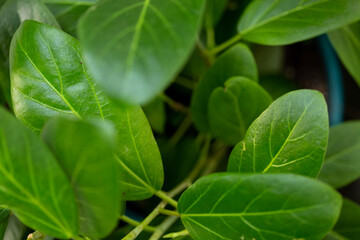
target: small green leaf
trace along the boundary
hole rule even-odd
[[[320,240],[334,225],[339,215],[341,207],[341,196],[329,186],[322,183],[302,176],[289,174],[260,174],[249,175],[226,173],[210,175],[202,178],[182,194],[179,203],[178,208],[182,221],[192,237],[196,240],[205,239],[262,239],[291,240],[295,239]]]
[[[11,50],[11,77],[13,106],[16,116],[25,124],[35,131],[39,133],[48,119],[53,116],[62,116],[87,120],[97,118],[109,120],[117,129],[116,158],[119,163],[119,181],[125,200],[138,200],[150,197],[161,188],[163,181],[163,171],[160,153],[149,124],[140,107],[128,109],[119,108],[106,97],[90,76],[80,53],[81,44],[76,39],[55,28],[33,21],[26,21],[21,26],[13,38]]]
[[[7,228],[9,216],[10,215],[10,211],[6,209],[0,208],[0,239],[4,239],[4,236]]]
[[[230,156],[228,170],[233,172],[288,173],[294,173],[314,177],[318,175],[324,159],[328,138],[329,126],[328,121],[327,106],[323,95],[319,92],[312,90],[299,90],[287,94],[274,101],[267,110],[262,113],[259,118],[255,120],[248,130],[243,141],[236,145]]]
[[[54,154],[60,165],[65,172],[74,190],[77,204],[79,211],[79,217],[80,221],[79,234],[97,239],[107,236],[114,228],[117,222],[120,203],[116,172],[117,163],[114,158],[113,148],[115,141],[115,135],[109,134],[108,126],[103,123],[97,126],[85,122],[68,120],[66,119],[56,118],[51,120],[45,125],[42,136],[45,141]],[[115,133],[115,130],[109,133]]]
[[[9,52],[11,40],[15,32],[22,22],[27,19],[31,19],[39,21],[57,27],[59,26],[55,18],[47,8],[37,0],[4,0],[0,2],[0,43],[3,54],[0,54],[0,84],[4,95],[9,106],[11,107],[10,83],[9,70]]]
[[[334,47],[342,62],[349,72],[360,86],[360,68],[358,67],[360,64],[360,22],[358,22],[353,24],[339,29],[328,34],[332,44]]]
[[[81,19],[79,25],[79,36],[84,45],[84,56],[95,78],[108,94],[114,99],[129,103],[146,103],[163,90],[173,79],[188,58],[194,45],[200,25],[205,0],[125,0],[119,1],[103,0],[90,9]]]
[[[21,123],[3,109],[0,110],[0,201],[4,207],[11,209],[20,220],[31,228],[36,229],[46,234],[59,238],[74,238],[77,234],[78,218],[76,205],[74,195],[69,181],[54,157],[46,147],[44,143]]]
[[[209,131],[208,112],[208,104],[212,91],[218,87],[223,87],[226,80],[232,77],[238,76],[242,76],[250,79],[256,81],[258,80],[257,69],[254,57],[248,47],[242,44],[238,44],[221,55],[207,72],[203,76],[194,92],[191,104],[191,112],[196,128],[203,133],[207,133]]]
[[[259,85],[254,81],[241,77],[234,77],[225,82],[225,89],[221,88],[216,88],[210,97],[208,111],[209,121],[212,135],[223,140],[229,144],[234,145],[242,140],[248,128],[255,119],[271,104],[272,100],[269,94]]]
[[[329,142],[323,166],[318,177],[320,180],[325,182],[336,188],[343,187],[359,178],[360,178],[360,163],[359,159],[360,149],[360,121],[355,121],[351,122],[347,122],[330,129]]]
[[[266,45],[282,45],[289,44],[311,38],[354,22],[360,19],[359,10],[360,12],[360,2],[357,0],[308,0],[255,0],[248,6],[238,24],[238,31],[246,40]]]

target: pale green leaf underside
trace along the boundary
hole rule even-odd
[[[317,176],[322,165],[327,145],[328,135],[329,130],[328,121],[327,106],[324,98],[321,93],[313,90],[298,90],[287,94],[279,98],[271,104],[269,108],[261,114],[259,118],[255,120],[248,130],[243,141],[236,145],[230,156],[228,170],[233,172],[286,173],[295,173],[313,177]]]
[[[241,76],[254,81],[258,81],[258,76],[256,62],[249,48],[245,45],[241,44],[237,44],[218,57],[213,65],[206,72],[198,84],[193,94],[191,102],[191,111],[195,126],[201,133],[208,133],[210,129],[208,118],[208,102],[213,91],[218,87],[223,87],[227,80],[232,77]]]
[[[0,208],[0,239],[3,239],[7,228],[9,216],[10,215],[10,211],[6,209]]]
[[[360,86],[360,67],[359,69],[360,63],[360,22],[358,22],[353,24],[339,29],[328,34],[332,44],[334,47],[342,62],[353,77]]]
[[[360,151],[360,121],[353,121],[341,124],[330,129],[329,141],[324,163],[320,172],[318,179],[327,183],[336,188],[343,187],[359,178],[360,178],[360,161],[359,157]]]
[[[168,85],[180,69],[189,55],[195,42],[197,32],[200,26],[202,13],[205,0],[124,0],[120,1],[104,0],[95,5],[81,18],[79,26],[79,36],[84,46],[84,56],[95,78],[108,94],[115,99],[130,103],[146,103],[154,97]]]
[[[76,205],[73,191],[68,180],[56,160],[40,139],[8,113],[1,109],[0,120],[0,203],[7,208],[12,210],[17,217],[24,223],[30,227],[52,236],[60,238],[71,238],[77,235],[78,218]]]
[[[229,240],[238,239],[258,239],[265,240],[269,239],[284,240],[302,239],[313,240],[320,240],[332,227],[335,223],[339,214],[341,206],[341,196],[327,185],[298,175],[284,174],[261,174],[249,175],[226,173],[209,175],[201,179],[183,193],[179,201],[178,211],[185,226],[195,240],[206,239],[225,239]]]
[[[360,19],[359,10],[360,12],[360,2],[357,0],[293,0],[255,0],[248,6],[238,24],[238,31],[242,34],[245,39],[254,42],[267,45],[280,45],[289,44],[311,38],[356,21]]]
[[[150,197],[153,193],[161,188],[163,180],[163,172],[161,158],[157,145],[148,122],[140,107],[129,109],[122,109],[115,106],[102,92],[90,76],[80,53],[80,43],[75,39],[57,29],[32,21],[26,21],[20,28],[13,39],[11,53],[11,76],[13,105],[16,116],[34,131],[39,133],[47,120],[54,116],[61,116],[82,119],[90,119],[97,118],[109,120],[114,124],[118,133],[117,147],[118,151],[116,155],[120,172],[119,181],[121,183],[124,199],[138,200]]]

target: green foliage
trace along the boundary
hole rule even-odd
[[[4,239],[4,236],[7,228],[9,215],[10,215],[10,211],[6,209],[0,209],[0,239]]]
[[[235,239],[239,238],[250,239],[276,239],[280,240],[305,239],[320,239],[333,227],[340,212],[341,202],[341,196],[328,186],[307,178],[295,175],[278,174],[250,175],[245,175],[233,173],[223,173],[207,176],[198,181],[183,194],[179,201],[178,209],[184,224],[194,239]]]

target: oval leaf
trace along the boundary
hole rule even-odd
[[[280,45],[289,44],[311,38],[356,21],[360,19],[359,10],[360,12],[360,2],[357,0],[308,0],[255,0],[246,9],[238,25],[238,31],[246,40],[266,45]]]
[[[63,239],[76,237],[78,222],[77,210],[74,195],[69,181],[53,156],[40,139],[8,113],[4,110],[0,108],[0,201],[6,208],[11,209],[18,218],[24,223],[30,227],[38,230],[45,234]]]
[[[43,138],[53,152],[62,168],[65,172],[74,190],[78,208],[80,221],[79,234],[97,239],[107,236],[113,229],[117,223],[120,202],[119,197],[117,180],[116,163],[112,147],[115,141],[115,137],[109,134],[108,126],[97,127],[91,124],[85,122],[68,120],[59,118],[55,118],[50,120],[45,126],[42,135]]]
[[[167,1],[159,0],[126,0],[120,1],[104,0],[92,7],[81,19],[79,25],[79,36],[84,45],[85,59],[89,65],[95,78],[112,98],[129,103],[145,103],[153,98],[167,86],[178,72],[191,52],[201,21],[202,12],[204,7],[204,0],[171,0]]]
[[[205,239],[265,239],[288,240],[298,239],[319,240],[333,227],[339,215],[341,206],[341,196],[329,186],[311,179],[297,175],[281,174],[246,175],[225,173],[210,175],[199,180],[191,187],[183,193],[179,201],[178,210],[181,216],[182,221],[192,237],[196,240]]]
[[[329,33],[328,35],[331,41],[331,42],[340,58],[342,62],[349,72],[357,82],[360,86],[360,68],[357,66],[360,66],[360,22],[358,22]]]
[[[318,174],[322,165],[327,144],[329,128],[327,109],[326,103],[321,93],[313,90],[299,90],[287,94],[274,101],[267,110],[260,115],[249,128],[245,136],[244,140],[237,145],[232,152],[229,160],[228,171],[237,172],[258,172],[262,173],[269,172],[283,173],[287,172],[316,177]]]
[[[125,200],[138,200],[151,197],[153,193],[161,188],[163,181],[163,171],[160,153],[148,122],[140,107],[129,109],[120,109],[107,99],[88,73],[80,53],[80,44],[77,40],[61,31],[52,27],[32,21],[26,21],[20,27],[13,39],[11,51],[11,72],[12,96],[14,107],[14,111],[17,117],[36,132],[40,132],[46,121],[53,116],[63,116],[81,119],[88,119],[99,118],[109,120],[116,127],[118,135],[116,147],[117,151],[115,156],[119,163],[119,181]]]
[[[329,140],[328,146],[323,166],[321,170],[318,178],[336,188],[343,187],[359,178],[360,178],[360,160],[359,156],[360,152],[360,121],[354,121],[341,124],[330,129]]]
[[[238,76],[242,76],[250,79],[256,81],[258,80],[257,69],[254,57],[248,47],[242,44],[238,44],[233,47],[221,55],[207,72],[203,76],[193,94],[191,105],[191,111],[195,126],[200,132],[206,133],[209,131],[208,112],[208,104],[212,91],[218,87],[223,87],[226,80],[232,77]]]
[[[223,140],[229,144],[234,145],[242,140],[248,128],[251,124],[271,103],[272,99],[268,93],[259,85],[255,82],[241,77],[232,78],[225,82],[225,89],[221,88],[216,88],[210,97],[208,111],[209,121],[212,135]]]

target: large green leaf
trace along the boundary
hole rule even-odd
[[[84,56],[95,78],[112,98],[129,103],[145,103],[153,98],[167,86],[178,72],[189,56],[194,45],[199,27],[204,6],[204,0],[125,0],[119,1],[103,0],[90,9],[81,19],[79,23],[79,36],[84,45]]]
[[[10,211],[6,209],[0,208],[0,239],[4,239],[5,232],[8,224],[9,214],[10,216]]]
[[[74,195],[69,181],[54,157],[38,137],[12,116],[4,110],[0,108],[0,204],[13,211],[16,216],[24,223],[30,227],[52,236],[60,238],[71,238],[77,235],[78,218],[76,205]]]
[[[179,201],[178,210],[181,216],[182,221],[192,237],[196,240],[205,239],[225,239],[229,240],[236,239],[291,240],[297,239],[316,240],[321,239],[334,225],[339,215],[341,206],[341,196],[330,187],[322,183],[299,175],[283,174],[260,174],[249,175],[225,173],[208,176],[200,179],[191,187],[183,193]]]
[[[137,200],[149,197],[157,190],[161,188],[163,181],[163,172],[161,158],[157,145],[148,122],[140,107],[129,109],[120,109],[108,100],[90,76],[80,54],[80,44],[77,40],[61,31],[52,27],[32,21],[25,21],[14,36],[11,51],[11,71],[12,97],[14,105],[14,111],[17,117],[36,132],[40,132],[46,121],[53,116],[63,116],[81,119],[91,119],[95,117],[110,120],[116,128],[118,133],[116,157],[119,163],[119,180],[125,199]]]
[[[334,47],[342,62],[345,66],[349,72],[357,82],[360,86],[360,68],[357,66],[360,66],[360,22],[358,22],[353,24],[339,29],[328,34],[332,44]]]
[[[55,118],[50,120],[45,126],[42,135],[45,141],[50,148],[72,184],[74,190],[78,208],[80,221],[79,234],[97,239],[107,236],[113,229],[117,223],[120,201],[117,180],[116,161],[114,158],[113,148],[115,140],[111,126],[96,124],[102,127],[99,127],[85,122],[68,120],[59,118]]]
[[[323,95],[319,92],[312,90],[299,90],[287,94],[274,101],[267,110],[260,115],[249,128],[245,136],[244,140],[237,145],[232,152],[229,160],[228,171],[237,172],[283,173],[288,172],[314,177],[318,175],[323,162],[327,145],[329,128],[327,106]]]
[[[248,128],[251,124],[271,103],[272,99],[268,93],[259,85],[255,82],[242,77],[234,77],[225,82],[225,88],[216,88],[211,95],[208,106],[208,113],[210,126],[212,135],[223,140],[229,144],[234,145],[242,140]]]
[[[247,8],[239,22],[238,27],[238,31],[246,40],[267,45],[280,45],[289,44],[311,38],[356,21],[360,19],[359,10],[360,12],[360,2],[356,0],[269,0],[254,0]]]
[[[257,69],[254,57],[248,47],[242,44],[238,44],[221,55],[207,72],[203,76],[193,94],[191,105],[191,111],[195,126],[200,131],[204,133],[209,132],[208,111],[208,104],[212,91],[218,87],[223,87],[226,80],[232,77],[241,76],[251,79],[250,80],[258,81]]]
[[[329,141],[324,164],[321,170],[318,178],[336,188],[343,187],[359,178],[360,178],[360,121],[354,121],[341,124],[330,129]]]
[[[27,19],[31,19],[35,20],[58,27],[58,23],[57,23],[55,18],[47,8],[37,0],[2,0],[0,4],[0,46],[1,50],[0,59],[0,84],[7,101],[10,106],[11,104],[10,86],[9,67],[9,52],[11,40],[15,32],[22,22]]]

